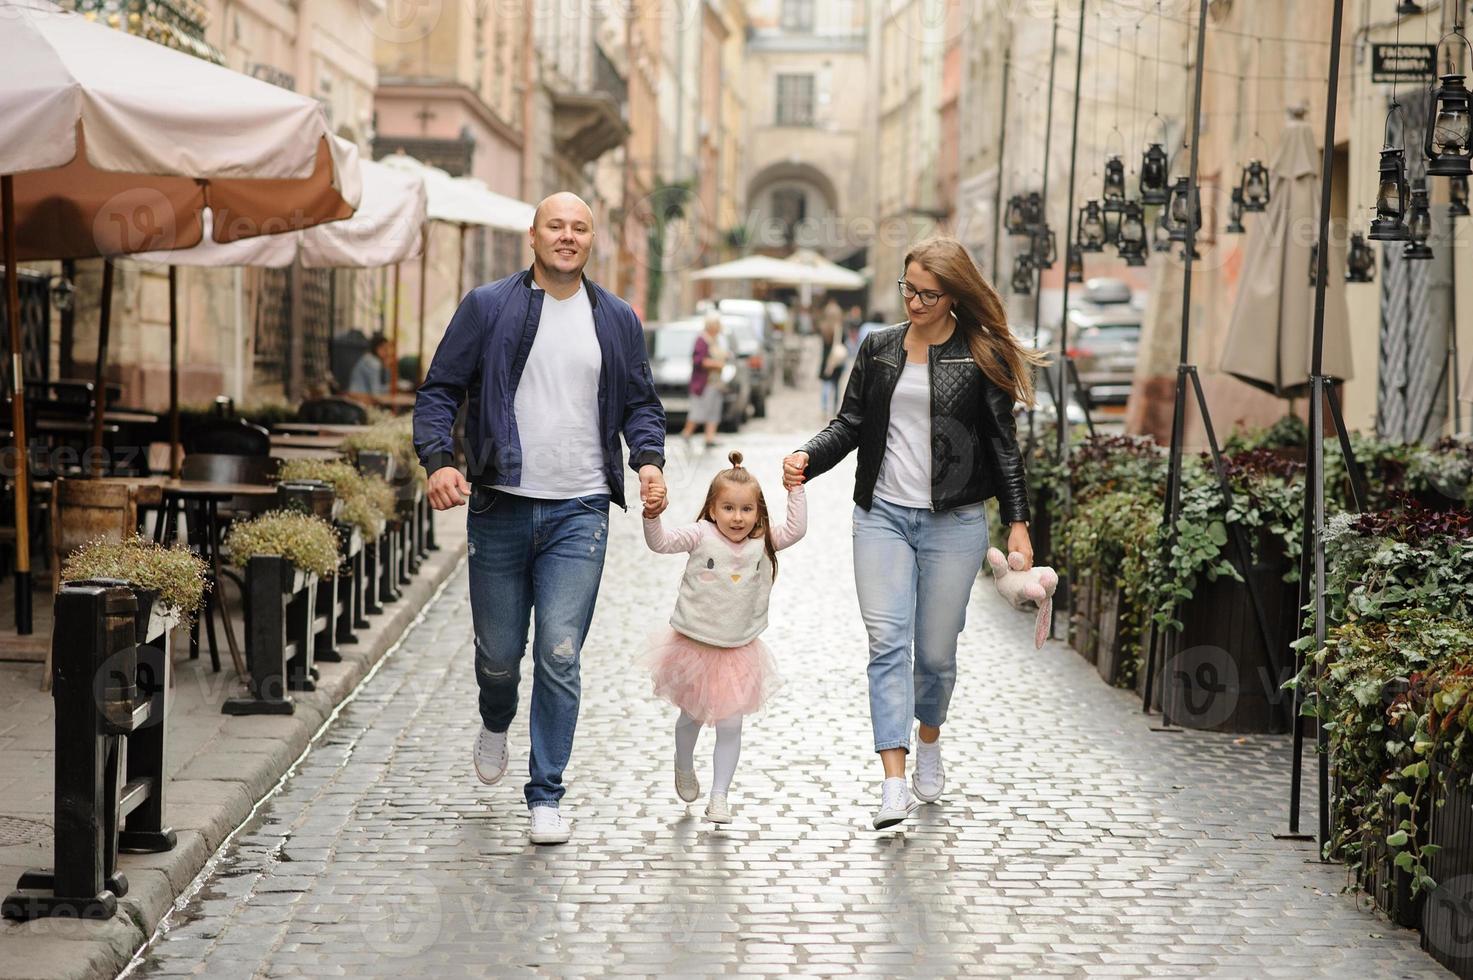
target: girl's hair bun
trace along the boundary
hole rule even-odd
[[[744,458],[741,452],[733,450],[728,454],[728,458],[733,467],[741,466]]]

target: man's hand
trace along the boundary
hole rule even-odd
[[[806,452],[798,451],[785,457],[783,463],[783,485],[785,489],[790,491],[801,485],[806,481],[805,470],[809,461],[809,456]]]
[[[659,516],[667,506],[666,486],[661,468],[652,464],[647,464],[639,468],[638,474],[640,481],[640,498],[644,505],[643,514],[644,518],[653,518]]]
[[[455,466],[445,466],[438,469],[428,477],[427,490],[428,499],[435,510],[447,510],[453,507],[465,505],[472,492],[472,487],[461,472]]]
[[[1023,571],[1033,568],[1033,552],[1027,522],[1012,522],[1008,540],[1008,553],[1017,552],[1022,554],[1025,563]]]

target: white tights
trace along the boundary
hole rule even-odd
[[[715,722],[716,740],[713,755],[713,777],[711,791],[712,795],[726,796],[740,756],[741,742],[742,715],[735,715]],[[694,752],[701,725],[699,721],[682,710],[675,727],[675,761],[678,768],[688,771],[694,768]]]

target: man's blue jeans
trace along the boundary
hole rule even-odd
[[[853,550],[857,597],[869,639],[869,700],[876,751],[909,747],[912,718],[924,724],[939,727],[945,722],[955,681],[958,637],[965,623],[967,605],[989,544],[984,504],[977,504],[939,513],[892,504],[875,497],[870,511],[855,507],[853,523]]]
[[[524,793],[529,807],[556,806],[565,792],[561,777],[569,760],[580,706],[580,656],[594,610],[604,562],[608,524],[609,496],[601,495],[561,500],[541,500],[477,487],[468,506],[468,557],[480,714],[484,726],[495,733],[508,730],[517,712],[520,669],[532,613],[536,613],[533,647],[533,686],[530,710],[530,778]]]

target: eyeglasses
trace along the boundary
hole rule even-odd
[[[932,290],[918,290],[912,285],[903,279],[896,282],[903,298],[907,300],[919,296],[923,306],[928,307],[935,306],[946,293]]]

